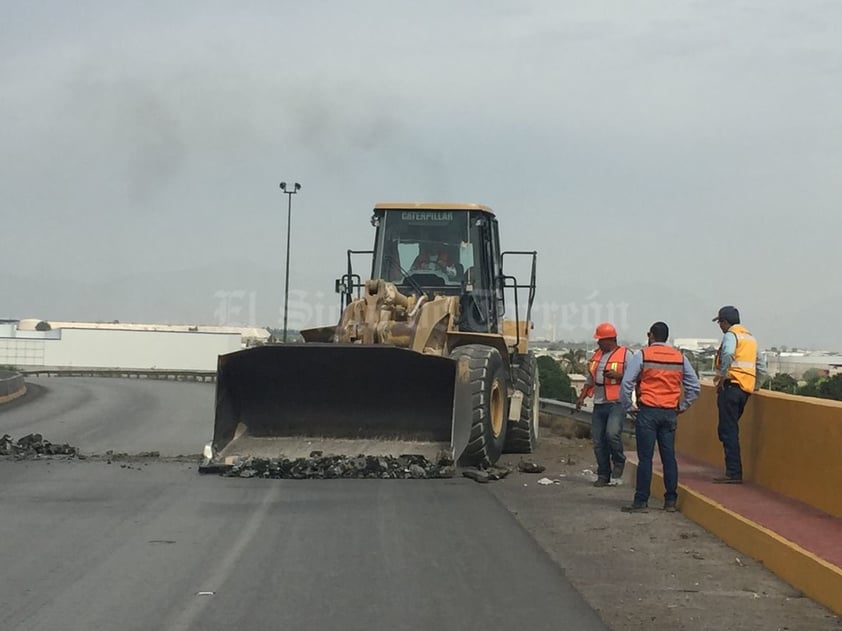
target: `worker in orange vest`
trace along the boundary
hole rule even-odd
[[[738,422],[749,398],[756,388],[758,374],[765,371],[765,362],[762,355],[758,353],[756,340],[746,328],[740,324],[740,315],[737,308],[729,305],[721,308],[713,321],[718,323],[723,334],[723,338],[715,360],[718,413],[718,436],[723,445],[725,464],[725,476],[712,479],[714,483],[742,484],[742,469]]]
[[[654,449],[657,442],[663,469],[664,484],[666,491],[664,498],[664,510],[672,513],[676,510],[678,470],[675,452],[675,434],[678,415],[685,411],[700,394],[700,383],[694,370],[686,357],[677,349],[667,344],[670,328],[663,322],[656,322],[650,328],[647,334],[649,345],[630,357],[621,386],[621,400],[625,410],[633,410],[632,393],[638,387],[638,408],[635,421],[636,444],[638,459],[635,494],[632,504],[621,507],[624,512],[647,512],[650,495]]]
[[[626,414],[620,402],[620,386],[624,373],[628,349],[617,344],[617,332],[612,323],[604,322],[597,326],[594,335],[598,345],[598,349],[589,362],[586,382],[577,400],[576,409],[580,410],[587,397],[594,396],[594,406],[591,418],[591,428],[593,447],[597,465],[597,479],[593,484],[597,487],[609,486],[612,478],[617,481],[621,480],[626,459],[623,448],[622,437],[622,428]]]

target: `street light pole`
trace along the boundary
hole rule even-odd
[[[280,182],[280,189],[288,196],[288,213],[287,232],[286,255],[285,283],[284,294],[284,309],[283,332],[283,342],[286,343],[287,339],[288,305],[289,276],[290,258],[290,239],[291,217],[291,203],[292,195],[296,194],[302,187],[298,182],[294,183],[291,190],[287,190],[287,186],[286,182]]]

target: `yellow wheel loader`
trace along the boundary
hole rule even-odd
[[[496,217],[491,209],[480,204],[380,203],[374,209],[375,244],[372,251],[348,251],[348,271],[335,283],[342,307],[339,323],[301,332],[305,342],[260,346],[220,356],[216,384],[216,412],[213,441],[205,450],[210,461],[220,463],[238,457],[307,457],[313,452],[341,455],[419,455],[441,458],[442,451],[460,465],[489,466],[505,451],[530,453],[538,440],[538,378],[536,358],[526,349],[535,290],[536,252],[501,252]],[[503,270],[504,259],[514,256],[528,257],[530,282],[521,284]],[[352,270],[352,254],[371,255],[370,280],[364,280]],[[526,305],[519,304],[518,294],[526,292]],[[506,294],[513,296],[513,310],[506,303]]]

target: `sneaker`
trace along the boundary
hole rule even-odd
[[[676,512],[677,509],[675,500],[668,500],[664,502],[664,505],[663,510],[667,512]]]
[[[622,479],[623,474],[624,470],[624,463],[620,463],[615,465],[611,474],[611,478],[618,480]]]
[[[608,479],[600,478],[598,478],[593,484],[594,487],[604,487],[609,486],[610,483]]]
[[[713,478],[712,482],[718,484],[742,484],[743,482],[741,478],[734,478],[725,476],[727,477],[721,477]]]
[[[648,505],[644,503],[633,502],[632,504],[625,506],[621,506],[621,511],[631,513],[648,513]]]

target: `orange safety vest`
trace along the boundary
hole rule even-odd
[[[744,391],[750,394],[754,392],[756,380],[757,348],[757,342],[750,332],[741,325],[735,324],[728,329],[727,333],[733,333],[736,337],[736,346],[732,360],[725,378],[735,383]],[[720,346],[715,362],[715,367],[718,372],[721,362],[722,345]]]
[[[660,345],[652,345],[642,348],[642,355],[643,362],[639,382],[639,390],[638,402],[649,407],[672,409],[677,408],[681,399],[684,367],[684,357],[680,351],[672,346]]]
[[[621,374],[624,373],[627,348],[619,346],[611,353],[604,368],[619,372]],[[605,392],[605,398],[607,402],[619,401],[621,392],[621,380],[615,379],[605,379],[603,384]],[[602,350],[598,349],[588,364],[588,368],[593,384],[597,385],[596,372],[603,356]],[[592,395],[594,390],[594,386],[589,386],[587,393],[588,396]],[[617,354],[622,352],[622,358]]]

